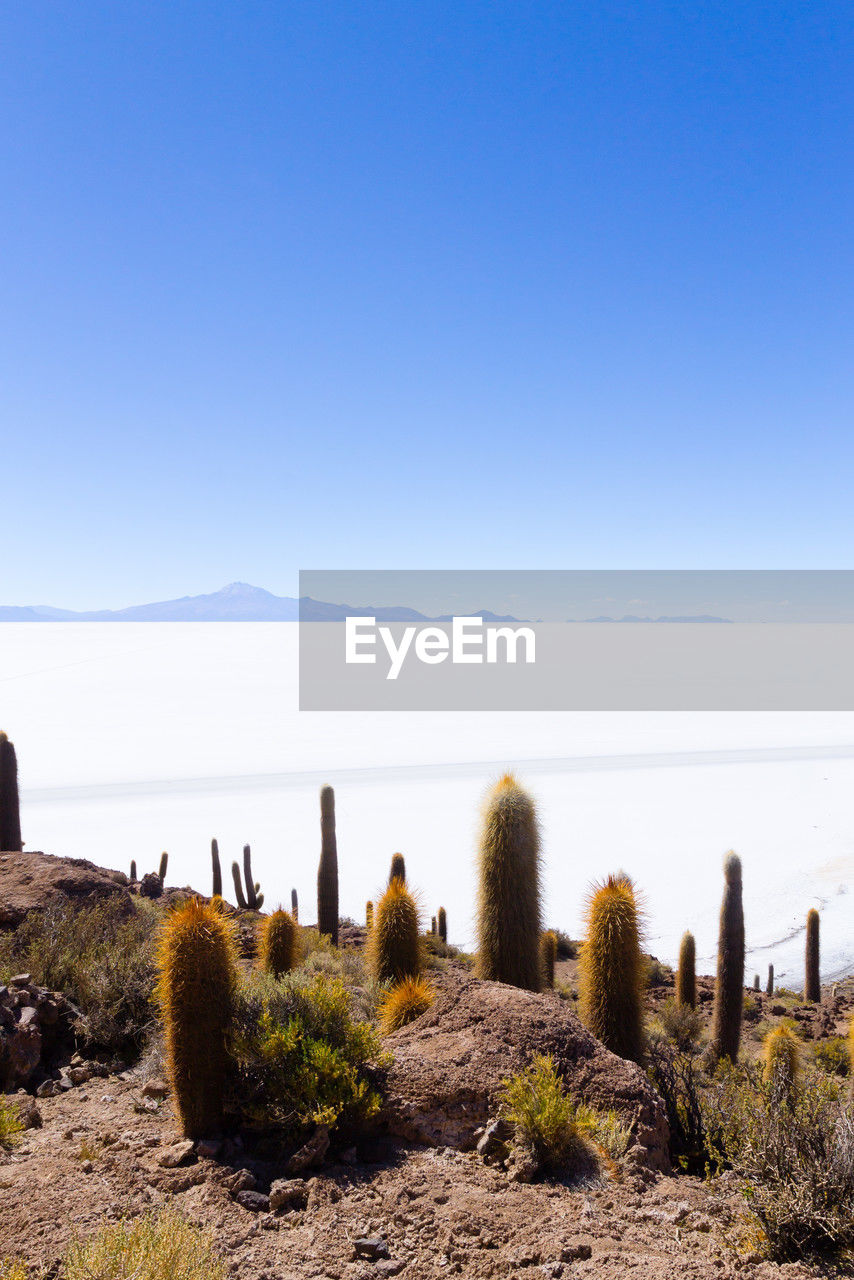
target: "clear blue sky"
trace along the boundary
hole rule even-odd
[[[851,567],[854,355],[853,203],[854,41],[848,6],[835,3],[579,3],[212,0],[19,3],[0,9],[0,261],[0,479],[4,500],[0,603],[109,607],[213,589],[236,577],[290,595],[298,568]]]

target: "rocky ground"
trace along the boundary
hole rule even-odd
[[[430,972],[438,990],[433,1007],[415,1023],[386,1039],[395,1059],[384,1080],[385,1106],[378,1130],[354,1144],[330,1148],[321,1129],[308,1150],[274,1154],[236,1138],[196,1145],[182,1141],[160,1061],[154,1051],[131,1071],[121,1062],[73,1058],[73,1012],[61,994],[43,991],[21,974],[0,991],[0,1041],[17,1044],[21,1079],[29,1072],[29,1093],[18,1095],[27,1129],[18,1145],[0,1156],[0,1255],[19,1257],[52,1275],[70,1238],[91,1233],[101,1222],[169,1205],[214,1231],[234,1273],[249,1280],[344,1280],[386,1276],[559,1277],[725,1277],[744,1272],[757,1279],[852,1273],[763,1261],[738,1187],[727,1175],[712,1182],[665,1172],[667,1132],[660,1101],[640,1069],[609,1054],[581,1025],[574,1013],[575,962],[563,961],[557,969],[561,991],[537,995],[474,979],[463,964],[453,962]],[[514,1169],[488,1162],[475,1146],[495,1112],[500,1080],[526,1064],[533,1052],[553,1053],[571,1092],[595,1105],[613,1107],[634,1133],[628,1153],[618,1161],[604,1159],[575,1181],[515,1181]],[[128,894],[127,880],[119,874],[30,853],[12,868],[0,861],[0,918],[13,922],[55,895]],[[758,1051],[760,1028],[783,1015],[799,1023],[807,1043],[845,1031],[853,1003],[849,982],[826,994],[821,1006],[751,993],[745,1026],[748,1051]],[[673,991],[667,972],[649,994],[652,1017]],[[699,980],[701,1017],[711,1015],[711,979]],[[362,930],[349,928],[343,939],[348,946],[361,943]]]

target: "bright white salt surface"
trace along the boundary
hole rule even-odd
[[[511,766],[536,797],[542,821],[546,920],[578,937],[585,890],[591,879],[625,868],[645,892],[649,948],[672,963],[684,928],[695,932],[700,968],[712,971],[724,852],[732,847],[742,855],[748,944],[747,981],[773,961],[781,984],[802,982],[803,918],[813,904],[822,912],[822,971],[826,980],[854,970],[849,892],[854,874],[854,714],[298,713],[296,624],[3,624],[0,628],[0,721],[17,745],[22,789],[22,819],[27,846],[127,870],[134,857],[141,872],[155,868],[161,849],[170,851],[170,882],[210,889],[209,838],[217,836],[226,871],[248,841],[268,904],[289,903],[291,886],[298,888],[303,921],[311,921],[319,841],[317,787],[328,780],[336,789],[342,912],[362,920],[365,900],[378,894],[393,851],[402,850],[427,917],[446,905],[452,942],[473,945],[474,858],[479,804],[488,782]]]

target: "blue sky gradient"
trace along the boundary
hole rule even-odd
[[[295,595],[298,568],[840,568],[852,565],[854,258],[851,233],[854,36],[846,6],[828,3],[416,3],[64,3],[4,6],[0,15],[0,259],[0,420],[5,526],[0,603],[98,608],[213,590],[236,578]]]

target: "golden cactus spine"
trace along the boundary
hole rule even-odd
[[[819,936],[820,922],[818,911],[814,908],[809,910],[806,921],[805,976],[804,998],[806,1002],[817,1003],[821,1000],[820,979],[820,940]]]
[[[685,1005],[692,1009],[696,1009],[696,949],[694,936],[689,930],[683,934],[680,945],[676,985],[676,999],[678,1004]]]
[[[488,794],[484,808],[478,858],[477,951],[477,972],[479,977],[534,991],[540,990],[542,984],[540,950],[541,918],[540,887],[540,844],[538,820],[533,800],[511,774],[503,777]]]
[[[277,979],[290,971],[297,965],[297,927],[292,915],[280,907],[262,922],[259,933],[259,955],[261,967]]]
[[[743,995],[745,940],[742,893],[742,871],[740,858],[731,851],[724,861],[725,886],[720,915],[717,966],[710,1058],[712,1064],[725,1057],[735,1063],[739,1053],[743,1008]]]
[[[541,936],[541,957],[543,977],[543,982],[546,989],[553,990],[555,983],[555,971],[557,959],[557,936],[553,930],[547,930]]]
[[[326,784],[320,792],[321,826],[321,850],[317,880],[317,903],[318,929],[320,933],[330,936],[333,945],[338,946],[339,910],[339,893],[334,789]]]
[[[773,1029],[765,1038],[763,1046],[763,1074],[766,1081],[790,1099],[793,1095],[799,1081],[800,1073],[800,1045],[797,1037],[789,1027],[784,1024]]]
[[[159,937],[157,994],[165,1027],[166,1051],[176,1107],[185,1136],[195,1138],[214,1134],[222,1128],[223,1103],[229,1067],[227,1043],[237,972],[235,943],[228,922],[217,908],[194,897],[169,914]]]
[[[632,883],[627,877],[620,875],[593,886],[587,903],[586,930],[579,957],[579,1007],[582,1019],[597,1038],[618,1056],[639,1061],[644,1051],[643,1006],[646,972],[640,944],[641,919]]]
[[[21,835],[18,777],[18,766],[15,748],[5,732],[0,731],[0,851],[22,852],[23,846]]]
[[[370,931],[373,924],[374,905],[372,900],[368,900],[366,903],[366,929]]]
[[[399,982],[408,977],[413,978],[420,974],[423,962],[422,945],[419,930],[419,914],[416,902],[403,881],[394,877],[376,906],[367,944],[367,956],[369,969],[376,982]]]

